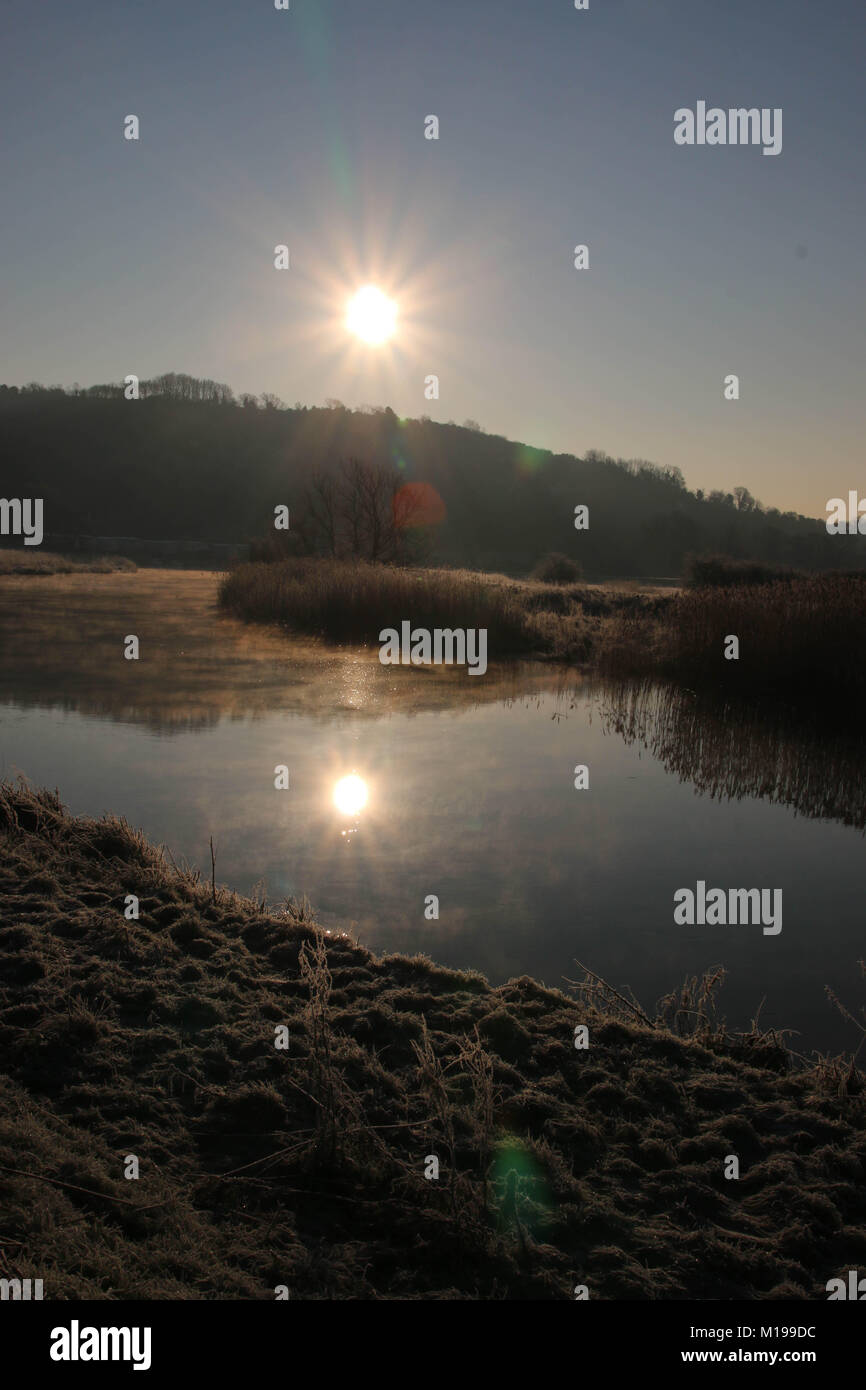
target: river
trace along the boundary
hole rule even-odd
[[[15,579],[0,581],[0,773],[55,787],[76,814],[118,813],[209,877],[212,836],[218,880],[240,891],[265,893],[271,905],[307,895],[325,928],[349,931],[372,950],[427,954],[444,965],[480,971],[495,983],[525,973],[556,987],[580,975],[578,960],[651,1010],[660,996],[719,963],[727,972],[718,1007],[731,1027],[748,1029],[759,1008],[761,1026],[787,1028],[797,1051],[853,1049],[861,1037],[825,997],[828,985],[856,1012],[864,993],[862,903],[866,794],[858,784],[858,749],[827,733],[786,724],[766,714],[714,708],[686,691],[600,683],[543,662],[490,667],[487,675],[382,667],[375,651],[337,650],[242,624],[218,613],[212,574],[141,570],[132,574]],[[674,921],[674,892],[703,880],[708,887],[782,889],[782,931],[767,935],[760,924],[683,926]],[[365,784],[366,804],[352,811],[334,804],[335,786],[353,773]],[[139,636],[139,661],[123,659],[124,638]],[[588,767],[589,788],[574,789],[577,765]],[[288,768],[288,790],[275,790],[275,767]]]

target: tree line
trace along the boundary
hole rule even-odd
[[[829,536],[823,521],[764,505],[742,484],[725,491],[691,491],[679,469],[589,450],[580,458],[539,449],[483,431],[478,424],[400,418],[388,407],[349,408],[334,399],[322,406],[286,405],[274,395],[237,397],[225,383],[168,372],[139,382],[139,400],[126,400],[122,383],[84,387],[0,386],[0,431],[4,496],[41,496],[45,503],[46,546],[54,535],[284,545],[315,553],[350,554],[385,560],[428,559],[434,562],[525,574],[551,550],[574,558],[587,577],[679,576],[689,554],[714,554],[803,569],[866,568],[866,538]],[[290,508],[290,539],[274,540],[274,508]],[[574,530],[575,505],[589,507],[589,529]]]

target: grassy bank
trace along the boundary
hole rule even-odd
[[[0,549],[0,577],[8,575],[47,575],[81,573],[97,573],[104,574],[119,571],[134,571],[138,568],[135,562],[125,557],[113,556],[72,557],[53,553],[24,549]]]
[[[332,641],[374,644],[381,629],[400,625],[401,620],[410,616],[415,627],[488,627],[488,640],[507,655],[526,651],[532,645],[523,610],[507,587],[486,583],[484,577],[463,571],[408,569],[361,563],[295,559],[274,563],[251,563],[240,566],[228,574],[220,586],[220,603],[226,608],[249,621],[284,625],[296,631],[323,636]]]
[[[598,1298],[825,1298],[825,1281],[866,1261],[862,1079],[848,1066],[796,1064],[775,1036],[731,1035],[713,1021],[710,983],[675,993],[652,1017],[590,977],[571,997],[524,977],[493,989],[479,976],[439,968],[423,958],[375,957],[349,940],[317,931],[305,904],[277,912],[180,870],[121,820],[74,820],[51,793],[0,787],[0,982],[0,1201],[3,1213],[0,1249],[8,1269],[44,1280],[46,1298],[271,1298],[282,1283],[294,1298],[568,1299],[579,1282]],[[740,1156],[741,1181],[724,1181],[724,1158]],[[574,1028],[589,1025],[590,1048],[574,1050]],[[140,898],[139,920],[123,919],[128,894]],[[431,1153],[441,1161],[438,1182],[422,1176]],[[130,1154],[141,1162],[138,1181],[123,1179]],[[275,1029],[288,1027],[288,1050],[276,1050]]]
[[[730,695],[767,695],[789,703],[822,704],[827,698],[857,707],[866,693],[866,576],[794,573],[769,579],[755,566],[733,566],[729,574],[719,562],[708,562],[706,575],[696,574],[693,587],[670,592],[578,584],[552,584],[465,571],[415,570],[311,560],[242,565],[223,578],[220,604],[245,620],[276,624],[338,642],[377,644],[379,631],[409,618],[415,627],[487,627],[489,660],[529,654],[584,664],[612,676],[663,676],[721,690]],[[726,660],[725,643],[729,634],[739,638],[739,660]]]
[[[491,660],[523,655],[546,655],[565,660],[587,660],[597,645],[606,620],[623,613],[644,616],[659,613],[670,597],[644,594],[636,587],[621,591],[581,583],[557,584],[465,570],[443,569],[411,569],[336,561],[294,559],[281,562],[244,564],[231,571],[222,581],[218,598],[223,607],[247,621],[283,625],[291,630],[322,637],[330,641],[374,645],[382,628],[397,627],[406,618],[417,628],[487,628]]]

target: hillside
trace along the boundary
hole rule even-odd
[[[550,453],[466,426],[398,418],[391,410],[351,411],[340,405],[286,408],[273,399],[235,401],[228,387],[171,375],[142,385],[142,399],[125,401],[121,388],[107,385],[69,393],[59,389],[0,387],[0,453],[3,459],[3,495],[44,498],[46,548],[68,549],[90,537],[240,544],[269,531],[277,503],[289,505],[294,520],[303,513],[305,489],[315,469],[334,469],[349,456],[393,466],[407,482],[429,483],[444,503],[444,519],[435,526],[432,557],[436,562],[524,574],[548,551],[562,551],[579,560],[587,577],[677,576],[688,552],[716,552],[805,568],[866,568],[866,537],[828,537],[823,522],[760,507],[743,487],[705,497],[689,491],[678,471],[590,452],[583,458]],[[575,531],[574,507],[589,506],[589,530]]]

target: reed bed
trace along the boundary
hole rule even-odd
[[[661,675],[724,689],[730,694],[767,695],[787,703],[854,705],[866,694],[866,580],[859,576],[815,574],[758,585],[688,589],[675,596],[655,621],[631,613],[612,618],[596,655],[601,670],[618,675]],[[726,660],[725,645],[730,635],[739,638],[739,659]]]
[[[417,570],[361,563],[294,559],[272,564],[258,563],[240,565],[225,577],[219,591],[220,604],[247,620],[281,625],[339,643],[377,644],[382,628],[398,628],[404,619],[421,628],[487,628],[489,645],[499,653],[516,654],[532,649],[533,633],[521,604],[507,587],[488,585],[481,576],[446,570]]]

